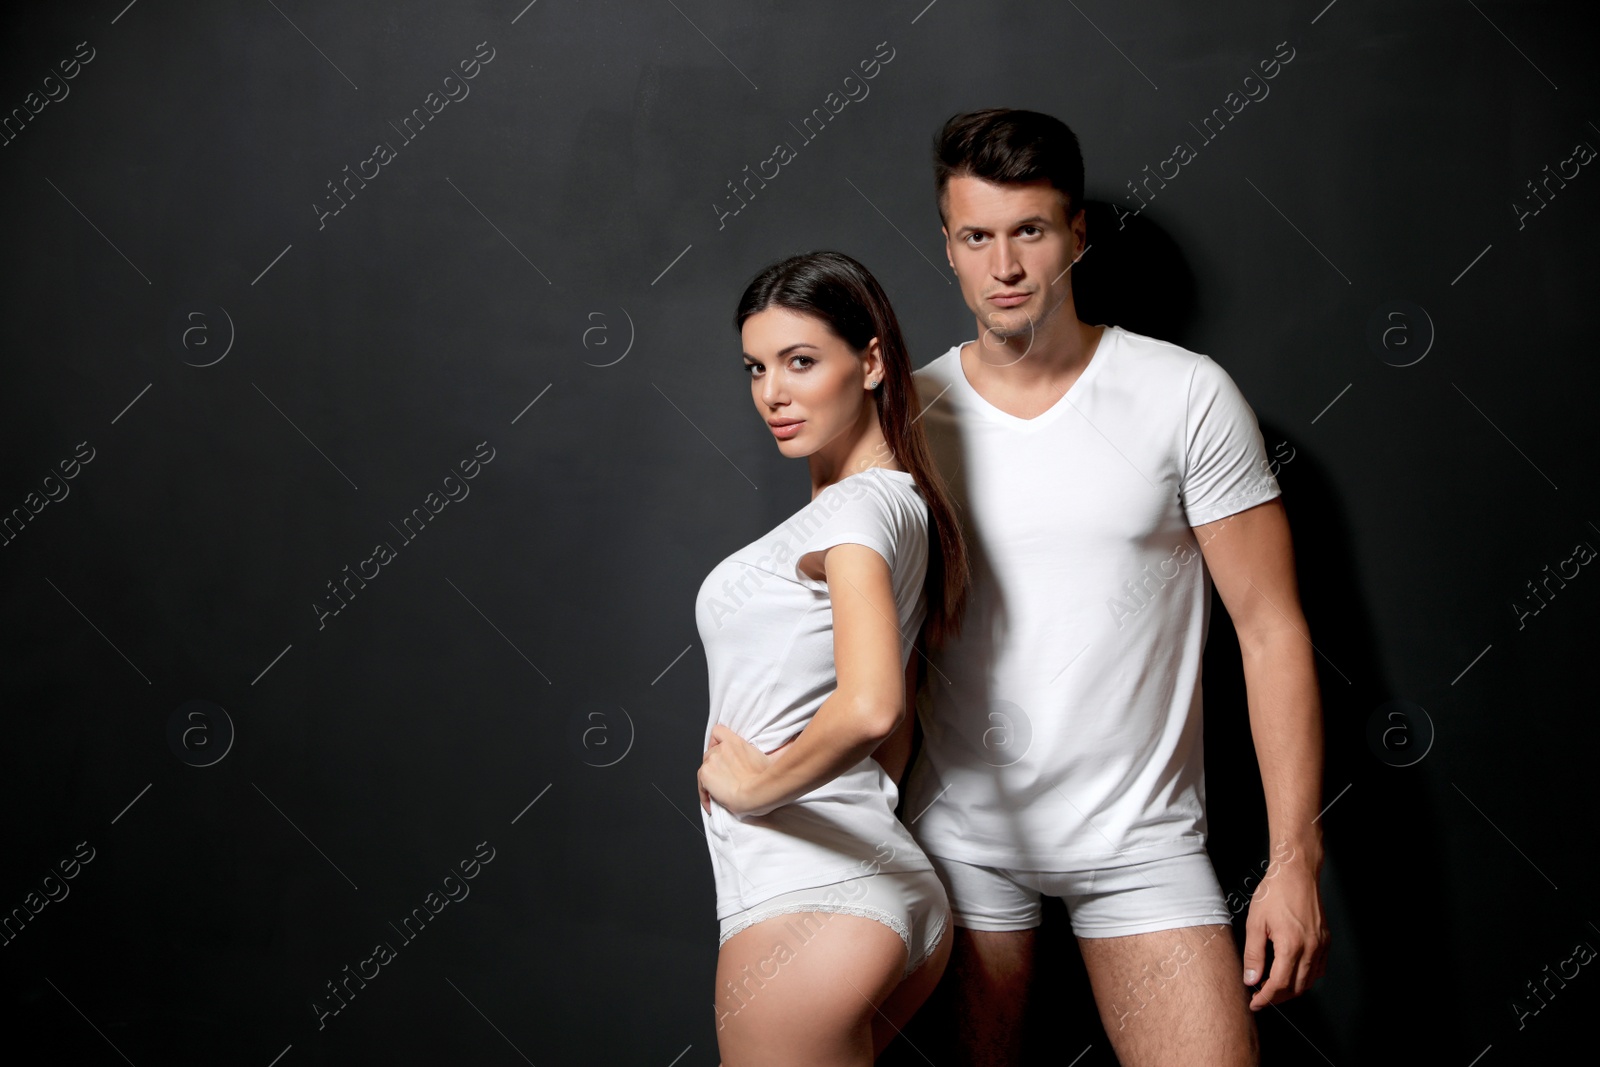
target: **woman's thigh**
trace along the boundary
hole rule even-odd
[[[894,930],[873,918],[836,912],[792,912],[758,922],[727,939],[719,951],[716,981],[717,1032],[723,1067],[810,1067],[821,1064],[870,1066],[874,1056],[873,1023],[879,1008],[901,983],[907,948]]]
[[[953,925],[946,922],[937,946],[913,973],[903,979],[884,1002],[873,1022],[874,1055],[881,1054],[922,1006],[941,980],[951,956],[954,933]]]

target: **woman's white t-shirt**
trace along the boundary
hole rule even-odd
[[[901,668],[905,666],[926,611],[924,583],[929,554],[927,509],[910,473],[875,466],[830,485],[785,523],[726,558],[704,580],[696,597],[696,620],[709,667],[710,712],[704,743],[709,745],[711,726],[720,723],[766,752],[796,737],[836,687],[831,601],[826,582],[799,573],[795,563],[807,553],[843,543],[865,544],[889,562],[902,642]],[[717,889],[717,917],[721,919],[774,895],[877,872],[930,870],[929,861],[894,814],[899,789],[870,755],[832,780],[764,815],[736,816],[713,799],[703,818]]]

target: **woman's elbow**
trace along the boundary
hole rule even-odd
[[[902,721],[905,710],[903,698],[863,697],[854,702],[854,719],[864,740],[877,744],[892,736]]]

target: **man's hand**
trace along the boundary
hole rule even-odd
[[[713,725],[710,744],[706,750],[698,776],[698,785],[702,806],[709,813],[712,798],[735,815],[744,814],[758,806],[749,802],[749,788],[771,764],[778,753],[792,743],[792,739],[768,754],[720,723]]]
[[[1323,918],[1316,872],[1303,856],[1292,855],[1280,865],[1276,861],[1254,892],[1246,923],[1243,982],[1249,987],[1261,982],[1250,1002],[1251,1011],[1258,1011],[1270,1004],[1281,1003],[1306,992],[1315,981],[1323,976],[1330,936]],[[1266,973],[1266,942],[1272,943],[1273,959],[1270,973]]]

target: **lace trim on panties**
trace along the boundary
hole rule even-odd
[[[943,937],[947,927],[946,916],[942,913],[936,920],[930,940],[930,946],[925,956],[914,961],[908,960],[906,972],[907,976],[918,968],[931,957]]]
[[[802,901],[775,907],[759,909],[753,912],[722,935],[719,940],[719,947],[731,937],[758,922],[782,915],[800,912],[823,912],[847,914],[874,919],[883,923],[895,931],[906,945],[908,954],[912,953],[909,928],[900,918],[882,909],[874,906],[836,902]]]
[[[936,919],[931,938],[931,947],[919,957],[911,947],[909,931],[905,923],[891,913],[877,907],[833,902],[798,902],[754,912],[738,923],[719,939],[719,947],[731,937],[758,922],[781,915],[799,912],[824,912],[848,914],[874,919],[887,925],[897,933],[907,948],[908,958],[902,977],[908,977],[929,959],[946,931],[946,917],[942,914]]]

